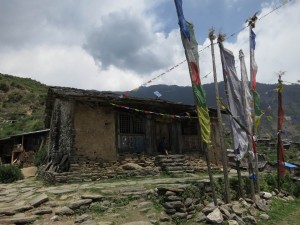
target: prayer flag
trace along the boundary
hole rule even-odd
[[[256,35],[251,28],[250,43],[250,53],[251,69],[250,67],[251,75],[251,86],[252,90],[253,102],[254,108],[253,106],[254,111],[255,127],[254,125],[256,131],[258,128],[262,114],[263,114],[260,109],[260,97],[256,90],[256,77],[258,69],[255,59]]]
[[[192,23],[187,22],[184,17],[182,7],[182,0],[175,0],[175,4],[179,21],[182,42],[185,50],[185,53],[189,68],[190,75],[195,101],[196,109],[197,107],[198,120],[201,130],[201,137],[202,141],[206,143],[210,143],[210,133],[211,133],[209,112],[206,103],[206,97],[205,92],[201,84],[199,68],[198,44],[195,38],[193,27]]]
[[[234,147],[236,155],[236,160],[241,160],[244,156],[248,149],[248,144],[249,144],[247,135],[246,131],[235,121],[238,120],[243,126],[245,123],[245,117],[241,95],[242,97],[241,83],[237,77],[235,66],[235,61],[233,53],[227,49],[224,48],[222,43],[220,43],[220,49],[223,71],[224,82],[227,87],[227,93],[230,111],[231,111],[232,115],[236,120],[231,117],[231,128],[234,141]]]
[[[153,92],[157,97],[158,98],[162,96],[160,92],[158,91],[154,91],[156,92]]]

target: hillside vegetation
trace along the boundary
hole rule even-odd
[[[45,101],[47,90],[47,86],[29,78],[23,78],[2,74],[0,74],[0,139],[11,135],[42,129],[44,128],[44,111]]]

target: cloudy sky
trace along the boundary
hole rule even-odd
[[[106,90],[130,90],[135,88],[164,72],[185,59],[184,53],[180,38],[177,16],[173,0],[60,0],[0,0],[0,73],[32,78],[48,85],[65,86],[85,89]],[[279,5],[287,1],[277,0],[183,0],[183,8],[186,19],[194,23],[200,50],[210,44],[207,38],[209,29],[213,26],[217,33],[221,32],[230,35],[236,32],[238,33],[224,42],[224,46],[233,51],[237,61],[239,49],[243,49],[248,65],[249,57],[248,29],[238,32],[246,25],[245,20],[257,12],[259,20],[256,25],[255,31],[257,35],[256,56],[258,67],[257,81],[264,83],[277,83],[277,71],[286,71],[284,81],[297,82],[300,77],[298,72],[300,53],[300,43],[298,39],[300,35],[300,1],[293,0],[267,16],[263,17]],[[191,84],[186,63],[183,63],[174,70],[155,80],[150,84],[164,84],[186,86]],[[208,74],[207,78],[202,78],[202,83],[213,83],[210,48],[207,48],[200,53],[200,69],[202,77]],[[221,67],[218,47],[215,46],[216,57],[218,70],[218,81],[222,80]]]

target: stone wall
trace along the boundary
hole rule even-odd
[[[69,183],[85,181],[90,181],[101,180],[111,178],[141,177],[154,176],[158,176],[160,173],[160,168],[155,165],[154,160],[155,157],[151,156],[139,155],[132,154],[130,155],[121,155],[117,161],[113,161],[99,160],[95,161],[91,160],[83,160],[86,158],[82,158],[78,163],[72,163],[70,166],[70,172],[59,173],[51,171],[40,170],[38,176],[45,181],[49,183]]]
[[[57,99],[55,102],[50,126],[48,154],[50,163],[48,167],[51,166],[52,170],[59,171],[64,171],[69,169],[67,168],[61,168],[64,167],[68,167],[69,163],[65,163],[70,160],[70,156],[74,153],[72,152],[73,146],[73,103],[69,101],[59,100]]]
[[[156,176],[166,172],[163,167],[163,165],[157,163],[161,157],[165,159],[169,158],[172,162],[175,155],[166,156],[154,156],[139,154],[122,154],[124,155],[119,155],[118,160],[114,161],[100,160],[89,160],[85,158],[78,159],[74,158],[77,163],[71,163],[69,172],[58,173],[53,171],[40,170],[39,175],[44,181],[51,183],[69,183],[85,181],[92,181],[113,178],[139,177]],[[207,170],[205,161],[197,154],[190,154],[188,155],[177,155],[184,163],[184,165],[189,165],[189,173],[194,172],[206,172]],[[172,171],[174,176],[187,172],[185,167],[180,171]],[[212,165],[212,170],[219,170],[219,167]]]

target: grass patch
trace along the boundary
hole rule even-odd
[[[286,225],[298,225],[300,220],[300,199],[295,199],[295,201],[284,202],[284,201],[276,199],[273,199],[271,206],[271,209],[269,213],[270,219],[267,221],[262,221],[258,222],[258,225],[279,225],[277,224]]]

